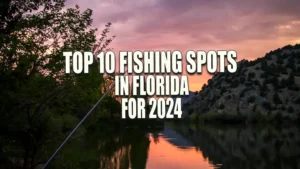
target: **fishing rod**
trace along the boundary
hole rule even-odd
[[[111,88],[108,89],[103,95],[90,110],[84,117],[71,132],[58,148],[56,150],[53,154],[48,160],[45,165],[44,165],[42,169],[45,169],[48,165],[53,159],[59,151],[65,144],[70,138],[78,128],[85,120],[96,107],[110,91],[115,87],[115,83],[113,83],[111,87]]]

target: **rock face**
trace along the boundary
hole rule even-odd
[[[184,108],[187,106],[183,106],[186,104],[195,98],[195,97],[197,93],[198,92],[195,92],[189,91],[189,95],[188,96],[184,96],[180,97],[181,99],[182,108],[183,112],[182,117],[186,118],[187,117],[190,115],[187,109]],[[173,97],[174,102],[177,100],[175,99],[179,97]],[[168,109],[170,107],[167,107],[167,111]]]
[[[243,115],[249,117],[255,115],[259,115],[267,117],[272,117],[280,119],[290,119],[292,120],[299,119],[300,111],[300,44],[293,46],[289,45],[266,54],[265,57],[259,58],[253,61],[243,60],[238,63],[238,70],[234,73],[224,72],[226,73],[217,73],[209,80],[207,84],[203,85],[202,90],[186,103],[184,105],[184,110],[191,116],[197,116],[204,113],[221,113],[231,115]]]

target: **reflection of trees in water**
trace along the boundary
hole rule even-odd
[[[157,132],[153,132],[152,135],[153,140],[155,144],[159,143],[159,133]]]
[[[130,154],[131,146],[129,145],[120,148],[114,152],[113,153],[111,156],[106,156],[101,154],[100,161],[100,169],[128,169],[130,165],[129,163],[130,159]]]
[[[1,128],[0,135],[0,168],[7,168],[14,169],[23,168],[25,169],[29,167],[27,166],[33,166],[37,165],[35,161],[34,160],[38,146],[37,142],[34,137],[30,133],[25,130],[2,130]]]
[[[227,169],[239,169],[246,168],[251,169],[268,168],[273,169],[280,168],[284,169],[293,168],[300,168],[300,133],[299,128],[295,127],[269,128],[257,129],[249,127],[241,128],[235,127],[237,128],[208,128],[192,130],[191,129],[187,130],[187,129],[180,130],[182,134],[188,138],[194,143],[198,150],[202,152],[204,157],[209,159],[212,164],[216,165],[223,164],[218,168]]]
[[[84,169],[88,168],[111,169],[145,169],[147,160],[150,142],[148,134],[143,131],[135,131],[116,133],[113,137],[112,133],[108,134],[103,134],[92,131],[88,132],[84,136],[72,138],[63,148],[47,168],[51,169],[56,168],[66,169],[69,168]],[[61,142],[61,140],[57,138],[43,144],[42,148],[39,149],[35,159],[35,161],[30,160],[30,155],[23,150],[34,150],[28,143],[33,141],[21,139],[19,138],[27,138],[23,134],[19,134],[9,140],[5,137],[0,137],[0,168],[7,168],[16,169],[23,168],[23,163],[28,163],[32,166],[36,166],[45,162],[46,157],[50,156]]]
[[[135,135],[131,136],[128,134],[122,135],[124,136],[113,137],[103,140],[98,144],[98,148],[100,152],[100,169],[130,169],[128,168],[137,169],[145,169],[148,156],[149,145],[150,143],[148,134],[142,133],[135,133]]]
[[[146,163],[148,156],[149,145],[150,143],[149,136],[144,132],[133,131],[130,133],[123,133],[122,135],[114,136],[98,136],[105,139],[98,140],[96,135],[93,134],[71,140],[59,153],[57,157],[53,160],[47,168],[51,169],[54,168],[71,168],[84,169],[88,168],[111,169],[143,169],[146,167]],[[27,142],[16,142],[14,145],[20,145],[17,147],[12,144],[2,144],[3,140],[7,140],[7,138],[0,137],[1,152],[0,155],[0,168],[7,168],[16,169],[23,168],[23,163],[32,163],[35,167],[38,163],[29,160],[25,161],[25,159],[29,159],[28,153],[24,153],[24,146],[25,150],[29,149]],[[46,153],[48,155],[56,148],[58,143],[52,143],[49,148],[45,147],[47,149],[40,149],[37,157],[44,157]],[[25,137],[22,135],[16,135],[20,137]],[[14,138],[14,140],[20,140],[22,139]],[[35,160],[39,162],[39,159]],[[45,161],[41,161],[42,164]],[[8,146],[1,146],[6,145]]]

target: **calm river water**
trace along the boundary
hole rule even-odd
[[[87,132],[83,135],[75,135],[59,153],[57,157],[51,162],[47,169],[214,169],[258,169],[262,168],[267,169],[300,169],[300,132],[299,127],[293,126],[265,126],[261,127],[241,126],[220,127],[212,126],[206,126],[198,127],[191,125],[165,124],[165,126],[154,130],[125,129],[121,132],[109,132],[103,127],[97,127]],[[53,140],[57,140],[57,143],[49,142],[49,145],[40,148],[32,163],[35,169],[39,169],[46,159],[51,155],[61,142],[57,137],[53,137]],[[11,162],[15,165],[24,163],[24,153],[14,153],[14,156],[2,154],[0,159],[0,168],[13,169],[20,169],[23,167],[12,167]],[[6,152],[11,149],[10,155],[18,149],[13,149],[8,146],[4,146],[2,152]]]
[[[300,131],[298,127],[274,127],[270,126],[266,127],[234,126],[228,127],[209,127],[209,126],[198,128],[194,126],[182,126],[166,125],[165,127],[156,131],[142,131],[130,129],[124,132],[113,135],[101,136],[93,135],[82,140],[78,141],[71,141],[48,168],[54,168],[117,169],[210,169],[214,168],[231,169],[257,169],[261,168],[272,169],[293,169],[300,168]]]

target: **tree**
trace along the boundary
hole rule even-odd
[[[207,84],[203,84],[201,90],[202,92],[207,86]]]
[[[263,101],[262,105],[263,107],[264,108],[268,110],[271,110],[272,108],[272,107],[271,103],[267,101]]]
[[[288,110],[289,113],[293,113],[294,112],[294,108],[291,106],[289,106],[287,110]]]
[[[248,103],[254,103],[256,98],[253,94],[252,96],[248,97],[247,100]]]
[[[246,80],[244,76],[240,77],[240,83],[243,84],[244,84],[245,80]]]
[[[262,60],[261,63],[261,68],[262,70],[266,70],[268,68],[268,64],[266,60]]]
[[[222,109],[221,110],[225,108],[224,104],[223,103],[219,105],[218,108],[218,109]]]
[[[249,72],[248,75],[248,79],[251,79],[255,77],[255,72]]]
[[[60,119],[63,127],[70,120],[75,122],[87,112],[101,95],[101,86],[104,82],[103,78],[98,72],[98,64],[94,63],[90,68],[90,73],[77,75],[73,73],[67,74],[64,73],[65,65],[63,54],[64,51],[73,51],[77,50],[88,51],[92,51],[96,54],[105,50],[112,41],[114,37],[107,37],[111,24],[108,23],[102,33],[100,39],[95,38],[97,29],[91,28],[92,20],[92,10],[88,9],[82,12],[77,5],[75,8],[64,9],[64,0],[26,0],[22,1],[18,0],[3,0],[0,6],[0,86],[0,100],[1,104],[0,115],[1,117],[0,122],[1,126],[9,126],[18,131],[25,131],[34,139],[34,143],[39,142],[53,127],[55,119]],[[36,144],[33,150],[29,153],[31,157],[34,157],[37,149]],[[27,157],[24,161],[24,168],[28,168]]]
[[[292,85],[295,84],[295,78],[293,74],[291,73],[288,78],[287,80],[288,84],[288,85]]]
[[[273,98],[274,103],[277,104],[282,104],[282,100],[281,100],[279,95],[277,95],[279,94],[275,92]]]
[[[279,81],[277,77],[272,77],[270,80],[273,85],[275,90],[279,89]]]

